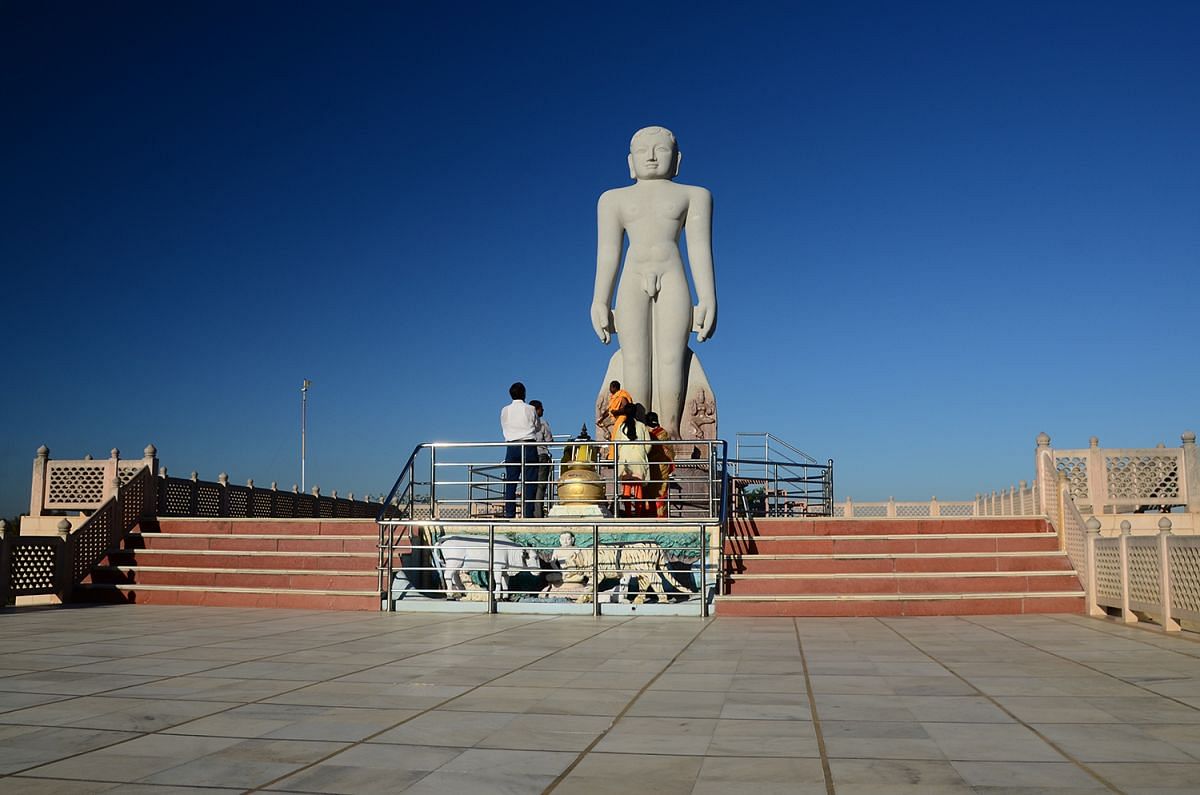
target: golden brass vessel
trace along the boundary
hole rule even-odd
[[[587,505],[606,502],[605,482],[596,470],[596,457],[597,447],[585,444],[576,444],[566,448],[561,463],[561,472],[557,487],[558,501],[560,505]],[[576,439],[577,442],[590,442],[585,429],[581,436]]]

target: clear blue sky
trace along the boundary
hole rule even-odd
[[[698,350],[718,394],[722,435],[768,429],[820,458],[835,458],[839,498],[963,498],[1031,476],[1034,435],[1045,429],[1059,446],[1177,444],[1180,431],[1200,426],[1200,3],[853,3],[626,5],[500,4],[1,2],[0,25],[4,389],[0,390],[0,516],[27,509],[30,462],[42,442],[58,457],[104,456],[113,445],[134,456],[151,441],[172,473],[299,481],[299,382],[311,377],[309,482],[356,493],[384,491],[418,441],[495,439],[508,383],[525,380],[557,432],[575,432],[587,418],[610,352],[593,337],[587,314],[594,275],[595,201],[601,190],[627,184],[627,139],[640,126],[662,123],[677,132],[684,158],[680,180],[713,190],[720,329]]]

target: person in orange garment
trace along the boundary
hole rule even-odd
[[[619,427],[622,420],[623,409],[633,403],[631,394],[623,389],[619,381],[614,380],[609,384],[610,397],[608,408],[608,413],[613,419],[610,432],[610,441],[617,439]],[[608,460],[615,460],[615,445],[610,445]]]

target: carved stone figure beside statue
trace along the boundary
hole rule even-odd
[[[692,332],[700,343],[711,337],[717,326],[717,304],[711,242],[713,198],[706,188],[676,183],[681,157],[673,132],[657,126],[637,130],[631,141],[628,162],[633,185],[604,192],[599,199],[596,280],[590,313],[594,332],[607,345],[615,332],[621,347],[612,355],[596,401],[597,436],[612,439],[608,384],[618,380],[636,401],[656,413],[663,428],[675,439],[716,439],[716,399],[699,360],[688,344]],[[678,239],[684,233],[697,296],[694,306]],[[622,264],[621,257],[626,235],[630,244]]]

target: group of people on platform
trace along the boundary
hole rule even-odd
[[[609,384],[610,398],[607,410],[612,419],[610,441],[632,443],[608,445],[607,460],[613,462],[621,492],[617,507],[618,515],[634,517],[668,517],[668,479],[674,470],[672,445],[662,444],[671,437],[659,424],[657,415],[635,401],[617,380]],[[504,517],[515,519],[518,487],[523,484],[522,517],[544,518],[547,488],[552,472],[553,459],[548,445],[554,441],[550,427],[544,416],[544,407],[540,400],[526,401],[526,387],[517,381],[508,388],[512,402],[503,407],[500,414],[501,431],[506,442]]]

